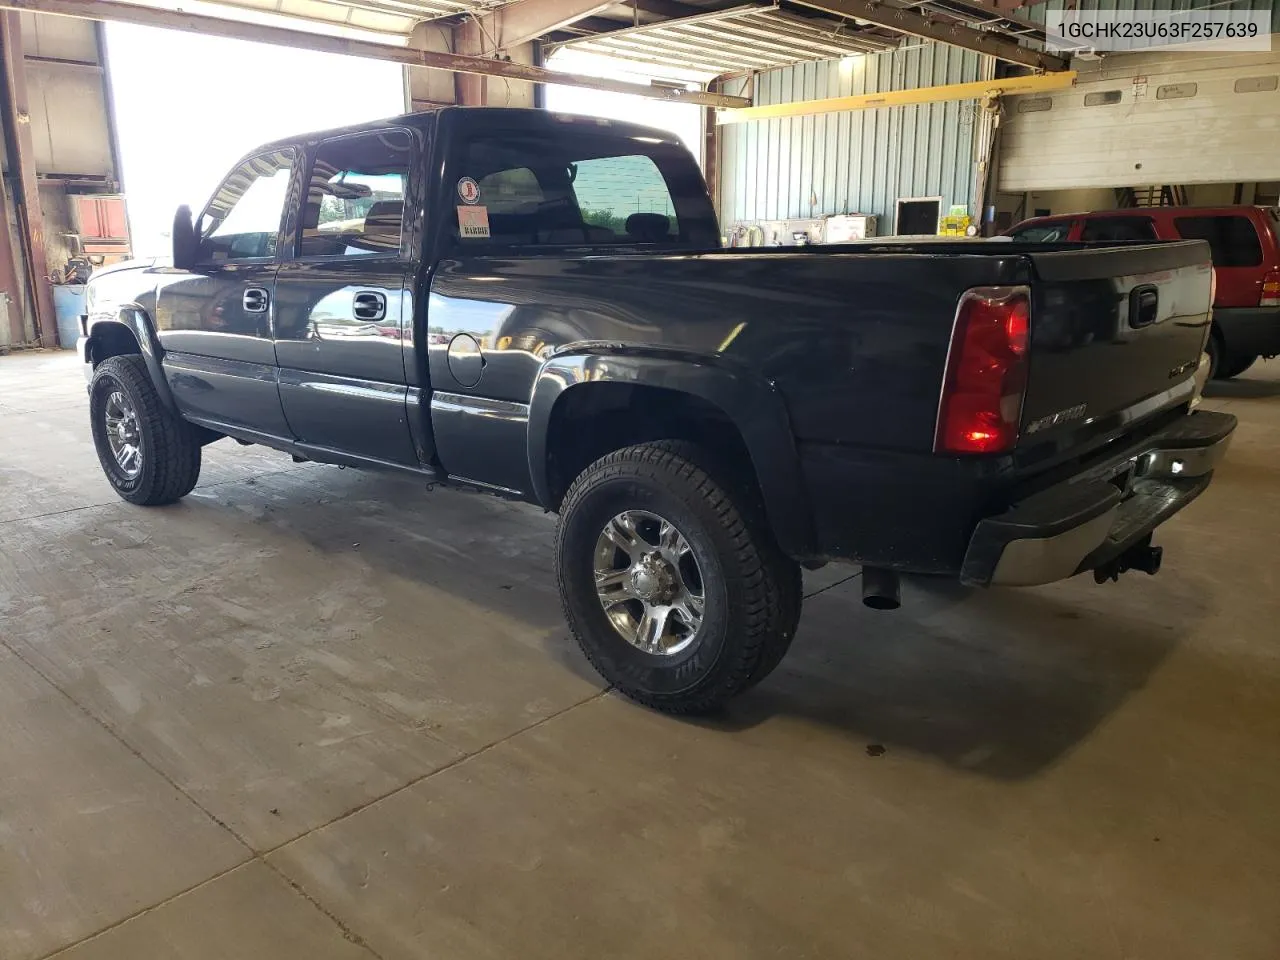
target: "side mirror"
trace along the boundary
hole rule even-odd
[[[198,258],[199,240],[194,227],[191,210],[188,206],[184,205],[178,208],[175,214],[172,231],[173,265],[178,270],[192,270]]]

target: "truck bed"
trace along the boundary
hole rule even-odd
[[[729,369],[774,391],[783,399],[818,526],[836,541],[866,543],[872,550],[926,558],[926,569],[955,570],[977,512],[1002,509],[1018,488],[1090,457],[1124,434],[1154,429],[1188,403],[1209,320],[1211,270],[1207,245],[1199,242],[1106,246],[1075,244],[958,243],[854,244],[820,248],[737,249],[640,255],[586,248],[547,255],[442,260],[431,283],[430,323],[439,333],[428,348],[431,389],[492,402],[528,403],[533,382],[548,359],[586,349],[683,356]],[[1023,284],[1031,288],[1031,356],[1020,443],[1010,456],[948,457],[933,453],[939,399],[958,299],[970,287]],[[486,364],[479,384],[463,384],[452,375],[447,354],[451,334],[466,331],[482,343]],[[482,466],[467,425],[440,420],[436,429],[442,460],[460,463],[459,473]],[[514,490],[527,489],[526,461],[516,451],[495,483]],[[1131,324],[1134,292],[1154,292],[1154,312]],[[900,530],[882,519],[903,516]]]

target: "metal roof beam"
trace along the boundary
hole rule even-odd
[[[822,54],[824,58],[839,58],[853,53],[885,49],[892,44],[852,32],[840,34],[809,32],[804,29],[791,30],[786,26],[790,22],[772,17],[749,17],[725,26],[734,36],[734,42],[749,46],[757,46],[792,51],[801,48],[812,53]],[[691,25],[687,28],[690,33],[714,33],[701,25]]]
[[[751,105],[747,98],[669,88],[572,74],[508,61],[424,50],[210,16],[142,6],[117,0],[0,0],[0,8],[100,21],[118,21],[250,41],[386,61],[451,72],[603,90],[642,96],[647,98],[719,107],[741,107]]]
[[[1067,70],[1067,62],[1062,58],[1030,49],[990,32],[977,30],[959,23],[948,23],[875,0],[794,0],[799,4],[833,15],[859,19],[903,33],[993,56],[999,59],[1039,69],[1058,71]]]
[[[706,12],[705,8],[691,5],[673,0],[629,0],[643,12],[665,19],[680,19],[701,14]]]
[[[724,26],[722,35],[708,34],[704,28],[692,27],[680,34],[686,42],[704,44],[712,48],[723,47],[750,54],[761,59],[779,59],[785,62],[795,62],[799,60],[842,57],[855,52],[848,47],[833,48],[823,45],[802,40],[789,40],[782,38],[763,40],[750,32],[743,30],[743,22]]]
[[[462,27],[460,52],[469,53],[494,52],[508,49],[530,41],[612,6],[616,0],[514,0],[493,10],[467,18]]]
[[[607,33],[630,26],[632,24],[597,16],[588,16],[575,21],[558,31],[553,31],[558,37],[547,37],[543,40],[549,39],[553,42],[561,42],[571,36],[588,36]]]
[[[655,30],[686,26],[691,24],[737,18],[749,13],[777,10],[777,3],[753,4],[744,5],[709,11],[700,9],[694,14],[676,19],[655,21],[647,24],[618,24],[616,29],[566,41],[559,45],[575,45],[636,34],[647,35]]]
[[[1005,95],[1040,93],[1069,88],[1074,84],[1077,75],[1075,71],[1061,71],[1021,77],[986,80],[804,101],[795,101],[722,111],[717,114],[716,122],[720,125],[771,119],[787,118],[833,112],[883,108],[918,104],[977,99],[984,100]]]
[[[716,74],[733,69],[751,69],[754,61],[718,50],[700,49],[687,45],[660,42],[654,37],[640,37],[602,39],[598,42],[599,48],[611,55],[622,55],[637,59],[643,56],[655,61]]]

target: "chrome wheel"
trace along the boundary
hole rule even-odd
[[[594,558],[595,593],[613,627],[626,641],[646,653],[668,656],[681,652],[695,642],[704,616],[704,589],[701,571],[686,538],[670,521],[647,511],[633,510],[621,512],[606,524],[598,538]]]
[[[109,395],[103,409],[106,438],[117,465],[127,479],[134,479],[141,473],[142,459],[140,447],[140,433],[137,413],[124,391],[115,390]]]

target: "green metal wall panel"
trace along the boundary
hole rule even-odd
[[[891,232],[897,198],[942,196],[941,210],[973,202],[975,142],[978,119],[977,101],[960,101],[757,121],[721,127],[720,215],[726,227],[750,222],[813,218],[840,213],[876,214],[880,219],[880,233]],[[981,78],[981,56],[954,47],[924,43],[889,52],[844,60],[805,63],[756,75],[753,102],[763,105],[976,81]],[[747,82],[740,81],[726,92],[744,92]]]

